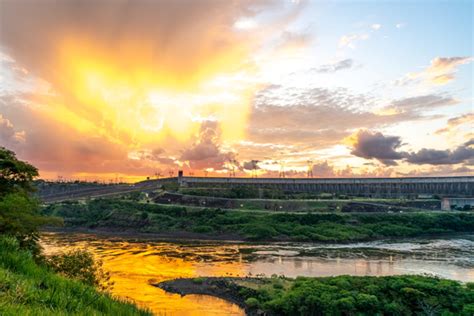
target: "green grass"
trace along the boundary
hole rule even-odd
[[[28,251],[20,249],[15,239],[6,237],[0,237],[0,315],[30,315],[34,316],[49,315],[152,315],[147,312],[139,309],[132,304],[115,299],[110,296],[80,282],[65,278],[36,263]]]
[[[67,226],[75,227],[118,229],[131,231],[155,233],[190,232],[217,236],[227,234],[237,235],[249,240],[329,241],[340,242],[368,240],[395,237],[412,237],[446,233],[474,232],[474,213],[464,212],[360,213],[356,214],[330,213],[294,213],[250,211],[245,212],[216,209],[204,209],[167,205],[147,204],[117,199],[98,199],[90,201],[86,204],[66,203],[51,205],[44,209],[45,214],[63,217]]]

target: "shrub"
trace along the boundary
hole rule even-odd
[[[94,260],[93,255],[87,251],[81,250],[73,250],[66,253],[54,255],[46,259],[46,264],[54,271],[69,278],[78,280],[88,285],[97,287],[103,290],[108,290],[114,285],[110,280],[110,274],[102,269],[103,262],[99,260]]]
[[[194,232],[199,233],[210,233],[214,231],[214,230],[211,226],[203,225],[199,225],[201,226],[196,226],[193,230]]]
[[[206,278],[204,277],[199,277],[192,279],[192,282],[196,284],[201,284],[205,282]]]
[[[251,297],[247,299],[246,298],[245,303],[248,307],[253,308],[258,307],[259,303],[259,302],[256,298],[252,297]]]

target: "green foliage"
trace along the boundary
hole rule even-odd
[[[196,284],[201,284],[205,282],[206,278],[202,277],[199,277],[192,279],[192,282]]]
[[[291,285],[284,289],[275,289],[273,278],[260,280],[256,289],[249,289],[244,286],[239,291],[249,308],[261,308],[271,315],[442,315],[471,315],[474,302],[474,293],[473,289],[458,282],[430,277],[420,276],[359,277],[349,276],[340,276],[336,277],[316,278],[300,277],[296,279],[288,279],[284,280]]]
[[[92,287],[78,281],[65,278],[36,263],[29,251],[21,249],[17,240],[13,238],[0,237],[0,315],[12,316],[21,315],[139,315],[151,315],[150,313],[136,308],[132,304],[114,299],[105,293],[98,292]]]
[[[33,191],[32,181],[34,177],[38,176],[38,170],[33,166],[17,159],[15,153],[3,147],[0,147],[0,198],[11,193],[20,192],[29,192]]]
[[[110,290],[113,284],[110,280],[110,274],[102,269],[103,263],[101,260],[95,260],[92,254],[84,250],[73,250],[67,253],[64,253],[51,256],[45,259],[46,264],[56,272],[69,278],[78,280],[88,285],[105,290]]]
[[[252,297],[250,297],[245,300],[245,304],[249,307],[252,308],[258,307],[259,303],[259,302],[256,298]]]
[[[0,146],[0,234],[13,236],[19,240],[21,246],[30,250],[35,256],[39,256],[40,248],[37,242],[38,238],[37,232],[39,227],[48,224],[55,225],[59,225],[63,222],[58,218],[49,218],[41,215],[39,209],[39,202],[30,196],[33,190],[32,181],[38,174],[37,169],[28,163],[18,160],[13,152]]]
[[[179,184],[176,182],[168,182],[163,184],[162,189],[168,191],[175,192],[179,190]]]
[[[431,212],[407,213],[378,213],[364,214],[350,213],[346,214],[322,213],[279,213],[240,211],[230,211],[218,209],[187,208],[182,206],[147,204],[117,199],[97,199],[81,204],[60,203],[48,206],[42,211],[46,214],[63,217],[67,226],[92,228],[127,229],[142,232],[190,232],[210,234],[234,234],[250,240],[270,240],[278,239],[300,241],[324,241],[341,242],[396,237],[421,236],[430,234],[464,232],[474,232],[474,214],[461,212],[453,213]]]

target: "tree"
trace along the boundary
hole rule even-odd
[[[0,147],[0,198],[8,194],[21,191],[26,192],[32,192],[33,190],[32,182],[34,178],[38,176],[38,170],[33,166],[28,163],[21,161],[17,159],[15,153],[3,147]]]
[[[37,242],[38,238],[38,228],[46,224],[59,224],[63,221],[57,218],[41,216],[39,209],[39,201],[31,195],[34,190],[32,183],[33,179],[38,175],[38,170],[33,166],[25,162],[18,160],[13,152],[0,146],[0,234],[9,235],[13,236],[18,239],[22,247],[30,249],[34,255],[39,255],[40,249]]]

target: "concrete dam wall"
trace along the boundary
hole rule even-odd
[[[240,178],[230,177],[226,178],[222,177],[190,177],[180,176],[180,177],[155,180],[160,183],[167,183],[177,181],[180,187],[199,188],[222,188],[245,187],[257,189],[272,189],[281,190],[285,192],[297,192],[320,193],[341,194],[354,196],[375,197],[416,197],[424,195],[430,196],[434,195],[460,197],[474,197],[474,177],[470,176],[458,177],[429,177],[395,178]]]

